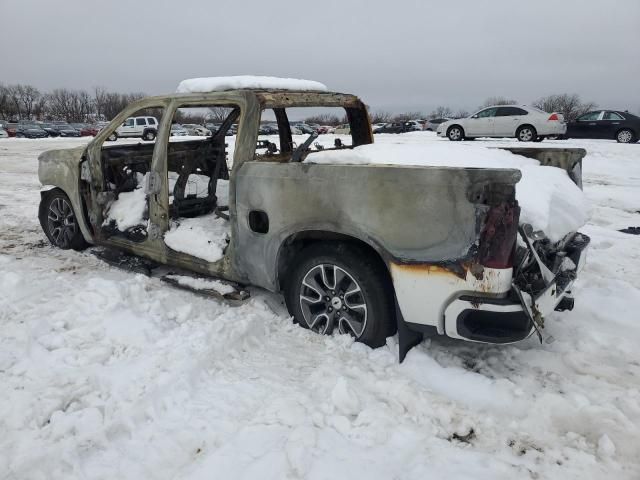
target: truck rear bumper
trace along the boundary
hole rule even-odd
[[[578,232],[571,241],[566,255],[573,267],[563,269],[554,275],[553,279],[546,282],[544,288],[533,294],[526,292],[514,283],[508,295],[504,298],[497,298],[479,294],[462,294],[450,303],[445,310],[445,332],[447,336],[479,342],[492,343],[509,343],[518,341],[528,337],[537,329],[541,334],[544,327],[544,319],[555,310],[573,309],[573,300],[570,296],[572,286],[579,271],[583,268],[590,238]]]

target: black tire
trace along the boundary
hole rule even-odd
[[[118,135],[117,132],[113,132],[105,139],[108,141],[116,141],[118,139]]]
[[[45,193],[42,198],[39,208],[39,220],[42,228],[50,242],[55,246],[62,249],[67,249],[82,250],[88,246],[80,230],[75,212],[68,197],[62,190],[55,188]]]
[[[292,263],[292,269],[285,283],[285,300],[290,313],[301,326],[323,334],[331,334],[335,329],[341,333],[350,333],[356,340],[374,348],[384,345],[387,337],[395,333],[396,327],[392,286],[388,273],[380,260],[362,249],[347,243],[335,242],[323,242],[313,244],[299,252]],[[309,282],[314,283],[317,288],[328,295],[323,296],[319,291],[309,286]],[[314,302],[305,302],[301,295]],[[342,279],[335,284],[339,274]],[[354,292],[345,296],[349,291]],[[309,323],[314,318],[314,323]]]
[[[516,137],[520,142],[534,141],[537,137],[537,131],[533,126],[529,125],[522,125],[517,129],[516,133]]]
[[[17,138],[25,138],[24,134],[18,133],[14,136]]]
[[[476,137],[465,137],[464,140],[467,141],[475,141],[476,139]]]
[[[460,141],[464,139],[465,138],[464,134],[464,130],[461,126],[457,125],[453,125],[448,128],[447,133],[447,137],[448,137],[450,141]]]
[[[533,141],[537,143],[538,143],[543,141],[545,137],[541,136],[537,136]]]
[[[145,131],[142,138],[146,141],[151,141],[155,140],[156,136],[156,132],[152,130],[148,130],[146,131]]]
[[[638,140],[634,132],[627,128],[623,128],[617,132],[615,138],[618,143],[634,143]]]

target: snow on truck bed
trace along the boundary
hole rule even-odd
[[[343,150],[327,150],[313,153],[305,159],[305,163],[346,164],[377,164],[456,167],[463,168],[513,168],[521,171],[522,177],[516,186],[516,196],[521,208],[520,223],[530,223],[535,230],[543,230],[551,241],[558,241],[568,233],[576,231],[586,223],[589,217],[588,203],[581,189],[572,181],[564,170],[555,167],[541,166],[538,161],[498,149],[464,145],[452,145],[447,142],[433,142],[421,144],[376,143]]]
[[[302,91],[327,91],[327,87],[322,83],[315,81],[290,78],[283,78],[267,76],[262,76],[240,75],[242,76],[210,77],[187,79],[180,82],[177,89],[177,93],[203,93],[239,89],[282,89]]]

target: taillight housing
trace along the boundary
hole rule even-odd
[[[552,113],[548,119],[550,121],[559,121],[559,118],[557,114],[555,113]]]
[[[489,268],[504,269],[513,267],[519,220],[520,208],[516,200],[513,200],[500,202],[490,206],[489,210],[486,215],[485,220],[480,236],[478,259],[479,263],[485,267]]]

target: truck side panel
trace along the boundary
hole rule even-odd
[[[477,242],[485,212],[484,197],[489,185],[498,183],[513,185],[520,179],[520,171],[507,169],[462,169],[458,168],[362,165],[277,164],[250,160],[235,172],[238,235],[234,240],[234,250],[243,253],[232,257],[233,266],[250,282],[272,290],[277,289],[277,258],[282,244],[289,235],[308,230],[318,230],[349,235],[362,240],[374,248],[388,265],[459,263],[469,256]],[[265,211],[269,220],[268,234],[251,231],[248,219],[251,211]]]

